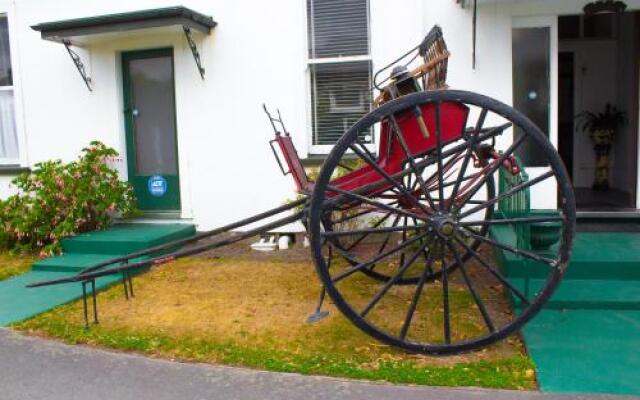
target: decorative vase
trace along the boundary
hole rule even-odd
[[[594,190],[605,190],[609,189],[609,168],[610,160],[609,156],[613,142],[615,131],[614,129],[604,128],[597,128],[592,130],[590,136],[593,144],[595,155],[595,164],[594,181],[592,186]]]

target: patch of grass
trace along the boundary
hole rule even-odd
[[[312,264],[261,262],[233,259],[217,259],[192,258],[175,262],[154,270],[135,279],[136,298],[130,301],[123,300],[122,287],[117,285],[99,294],[100,324],[87,331],[83,326],[81,302],[75,302],[16,325],[17,329],[40,335],[55,337],[67,342],[101,346],[174,359],[224,364],[276,371],[438,386],[473,386],[516,389],[531,389],[535,387],[534,367],[517,338],[511,338],[481,351],[448,357],[432,357],[408,354],[381,344],[357,329],[331,305],[326,306],[331,315],[320,323],[310,325],[302,323],[315,305],[319,287]],[[381,304],[378,317],[384,322],[388,320],[395,323],[397,310],[394,305],[401,302],[403,289],[394,294],[388,304]],[[434,316],[440,312],[438,307],[430,306],[421,310],[426,330],[442,323]],[[451,304],[469,308],[471,301],[466,293],[458,293],[453,287]],[[367,294],[380,285],[365,278],[353,282],[361,293]],[[460,325],[462,331],[473,331],[477,326],[471,318],[468,327]]]
[[[6,251],[2,251],[0,254],[0,281],[10,278],[28,271],[35,258],[34,256],[28,255],[16,255]]]

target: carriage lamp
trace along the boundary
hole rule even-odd
[[[406,66],[401,65],[393,68],[390,77],[394,83],[395,89],[395,93],[393,93],[393,97],[398,97],[421,91],[422,89],[418,81],[409,71]],[[415,114],[418,127],[425,139],[429,139],[430,133],[423,118],[419,109],[415,109]]]
[[[623,1],[613,0],[596,0],[596,1],[589,3],[583,8],[585,15],[589,16],[603,14],[607,14],[616,13],[620,14],[625,12],[627,5]]]
[[[416,79],[410,73],[406,66],[401,65],[393,68],[390,75],[391,80],[394,82],[396,89],[397,93],[394,93],[394,97],[399,97],[408,94],[417,92],[421,90],[421,89]]]

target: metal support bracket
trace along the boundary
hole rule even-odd
[[[71,47],[72,43],[68,40],[63,40],[62,44],[63,43],[74,64],[79,72],[89,91],[92,91],[91,82],[92,82],[86,71],[85,66],[80,57]]]
[[[201,77],[204,81],[205,69],[202,65],[200,55],[197,47],[192,35],[191,29],[187,26],[183,24],[183,30],[185,34],[186,39],[193,55],[194,60]]]

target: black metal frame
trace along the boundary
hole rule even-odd
[[[83,80],[87,88],[91,93],[92,89],[92,80],[88,75],[86,71],[85,66],[80,56],[71,48],[72,44],[69,40],[63,40],[62,42]]]
[[[199,73],[203,81],[205,77],[205,69],[202,65],[199,51],[192,35],[192,32],[190,27],[186,25],[183,25],[183,30],[189,47],[191,51]]]

